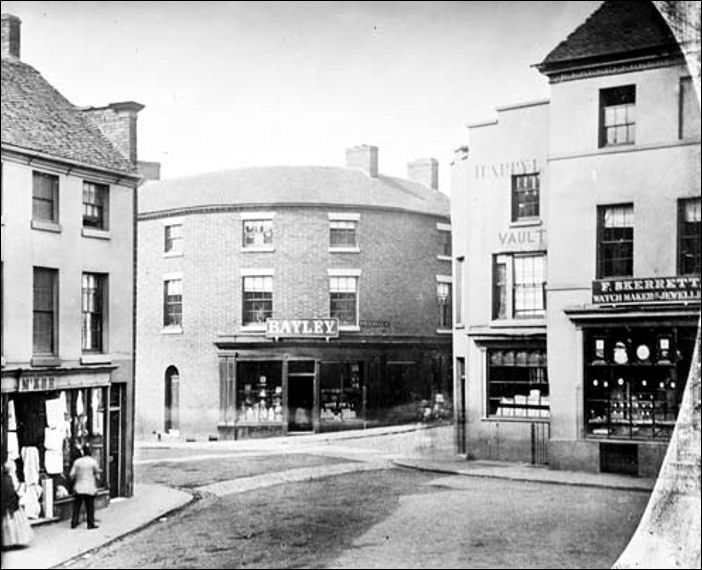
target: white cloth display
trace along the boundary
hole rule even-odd
[[[63,425],[65,421],[66,409],[66,402],[65,393],[61,392],[59,397],[54,399],[48,399],[45,401],[46,415],[47,426],[55,428]]]
[[[61,450],[63,447],[63,442],[66,428],[62,429],[58,428],[45,428],[44,445],[45,449],[50,450]]]
[[[7,451],[8,455],[8,459],[13,461],[20,457],[18,440],[17,433],[13,431],[7,433],[7,443],[8,447]]]
[[[99,409],[100,407],[100,403],[101,389],[93,389],[92,394],[91,409],[92,407],[92,431],[93,435],[99,435],[103,433],[102,424],[102,415]]]
[[[63,458],[64,458],[62,449],[57,450],[51,449],[46,451],[44,459],[45,469],[46,473],[51,474],[58,474],[63,472]]]
[[[8,403],[8,428],[7,426],[8,431],[14,431],[17,429],[16,420],[15,408],[13,400],[9,400]]]
[[[41,487],[37,484],[28,485],[23,483],[18,491],[19,497],[19,504],[24,510],[27,517],[31,519],[36,519],[40,517],[41,511],[41,506],[39,500],[42,494]]]
[[[32,446],[22,447],[21,454],[24,466],[23,470],[24,476],[24,481],[28,486],[38,484],[39,480],[39,453],[37,448]]]
[[[79,417],[80,416],[84,414],[84,407],[83,400],[82,391],[78,391],[76,402],[76,413]]]

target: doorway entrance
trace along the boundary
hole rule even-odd
[[[314,409],[315,361],[290,361],[288,367],[288,432],[311,432],[314,428],[313,417]]]

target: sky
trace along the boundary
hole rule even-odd
[[[145,105],[138,119],[138,153],[141,160],[161,162],[163,179],[223,169],[272,165],[345,166],[345,149],[362,143],[378,146],[380,174],[405,178],[409,161],[430,156],[439,160],[439,189],[450,196],[450,165],[455,149],[469,143],[466,123],[494,118],[495,107],[549,97],[548,80],[531,66],[539,62],[600,5],[601,1],[465,2],[220,2],[2,1],[2,12],[14,14],[22,20],[21,59],[34,67],[71,102],[79,106],[99,106],[118,101],[136,101]]]

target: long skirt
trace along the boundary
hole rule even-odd
[[[3,516],[2,521],[2,543],[4,548],[15,546],[27,546],[33,538],[33,533],[28,519],[23,509],[19,507],[14,513]]]

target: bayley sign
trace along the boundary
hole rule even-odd
[[[339,322],[337,318],[303,319],[269,319],[266,320],[266,336],[276,338],[286,337],[301,338],[327,338],[339,336]]]

